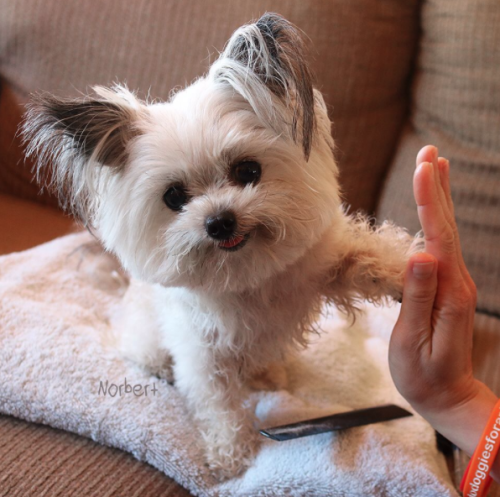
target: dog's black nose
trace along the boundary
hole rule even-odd
[[[234,215],[231,211],[225,211],[213,217],[208,217],[205,222],[205,228],[209,236],[217,240],[226,240],[234,236],[235,231],[237,226],[236,219]]]

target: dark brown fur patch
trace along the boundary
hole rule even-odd
[[[110,166],[118,166],[124,163],[127,142],[136,134],[129,111],[123,107],[111,102],[97,99],[73,100],[57,98],[51,95],[40,95],[34,98],[32,109],[38,115],[37,126],[41,129],[51,129],[53,133],[61,138],[67,138],[77,153],[81,154],[84,158],[89,159],[99,146],[96,161],[103,165]]]
[[[254,71],[268,88],[276,95],[286,101],[293,111],[292,132],[293,139],[297,140],[297,129],[300,122],[302,129],[302,142],[305,158],[309,157],[312,144],[312,138],[315,127],[313,80],[308,64],[306,63],[305,44],[303,36],[295,26],[278,14],[272,13],[267,13],[255,23],[262,38],[241,35],[232,42],[230,50],[226,55],[240,62]],[[263,49],[269,54],[268,58],[262,57]],[[261,38],[265,45],[263,48]]]
[[[38,183],[46,186],[57,194],[62,207],[87,225],[91,201],[88,189],[96,178],[100,167],[111,167],[118,172],[127,162],[128,144],[131,139],[139,134],[137,123],[139,111],[134,108],[127,99],[135,98],[124,88],[117,87],[107,91],[104,96],[99,94],[81,99],[62,99],[49,94],[36,94],[28,108],[21,131],[26,148],[26,156],[37,156],[36,169]]]

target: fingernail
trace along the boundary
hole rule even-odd
[[[429,262],[421,263],[415,262],[413,265],[412,272],[413,270],[413,275],[418,279],[427,279],[432,275],[434,267],[434,263],[435,262],[431,261]]]
[[[443,170],[449,169],[449,161],[445,158],[440,157],[439,159],[438,166],[441,169],[445,169]]]
[[[432,172],[433,164],[429,162],[423,162],[419,164],[416,171],[417,173],[424,169],[426,167],[430,169]]]

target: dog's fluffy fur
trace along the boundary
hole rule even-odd
[[[123,354],[169,378],[172,366],[177,388],[182,392],[206,443],[208,464],[225,477],[237,473],[250,462],[257,441],[251,415],[242,405],[246,386],[257,376],[261,386],[266,374],[282,387],[285,379],[279,366],[288,354],[305,344],[324,302],[332,302],[352,315],[360,298],[381,304],[386,298],[400,299],[404,270],[410,253],[418,248],[418,243],[388,222],[374,229],[364,217],[348,217],[342,209],[330,122],[321,93],[313,89],[300,32],[277,14],[267,14],[256,22],[237,29],[208,73],[164,103],[144,103],[121,85],[110,89],[95,87],[95,95],[81,100],[64,100],[48,95],[38,95],[29,109],[24,129],[28,154],[38,155],[38,173],[49,170],[50,184],[58,193],[62,204],[98,236],[106,248],[117,255],[132,278],[119,324]],[[246,237],[239,250],[229,251],[207,232],[207,219],[231,211],[237,223],[230,242]],[[250,161],[261,165],[261,178],[243,185],[234,179],[234,166]],[[178,211],[167,207],[162,197],[172,185],[182,185],[188,201]]]

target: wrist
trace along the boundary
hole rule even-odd
[[[500,464],[496,462],[499,447],[500,417],[500,401],[497,401],[491,413],[476,449],[463,476],[460,488],[465,496],[483,496],[487,494],[493,477],[498,480],[500,474],[499,469]]]
[[[416,411],[423,417],[441,434],[469,455],[472,455],[479,441],[484,428],[497,401],[498,397],[484,384],[474,379],[474,388],[465,398],[455,404],[451,405],[445,409],[441,408],[434,408],[428,405],[424,406],[413,406]]]

